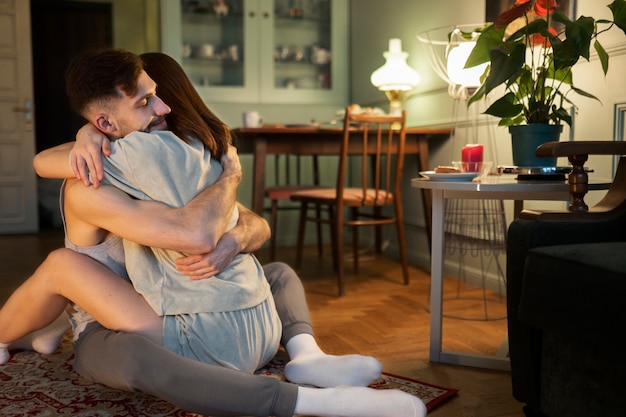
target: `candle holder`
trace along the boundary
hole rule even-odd
[[[462,150],[462,162],[467,164],[467,172],[476,172],[480,171],[479,163],[480,165],[483,161],[483,144],[467,144]]]

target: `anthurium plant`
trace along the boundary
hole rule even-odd
[[[598,35],[616,27],[626,34],[626,0],[616,0],[607,6],[612,12],[613,20],[597,19],[583,15],[573,21],[565,14],[557,10],[556,0],[517,0],[514,6],[502,13],[495,21],[479,29],[480,35],[475,46],[466,63],[466,68],[489,63],[482,79],[482,84],[468,101],[468,106],[482,99],[498,86],[504,85],[505,91],[503,96],[492,103],[485,112],[501,119],[498,125],[505,126],[524,124],[560,124],[564,122],[571,125],[571,118],[568,108],[576,107],[570,99],[572,93],[598,100],[594,95],[575,87],[573,83],[572,68],[582,58],[589,61],[592,41],[605,76],[609,67],[609,56],[598,40]]]

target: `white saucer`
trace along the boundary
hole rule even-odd
[[[420,175],[434,181],[464,182],[472,181],[476,177],[481,174],[478,172],[448,173],[436,173],[433,171],[421,171]]]

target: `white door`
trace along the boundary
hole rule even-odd
[[[0,234],[38,232],[38,220],[36,178],[32,165],[32,160],[35,153],[32,71],[30,24],[30,2],[26,0],[0,0]]]

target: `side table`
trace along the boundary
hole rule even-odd
[[[424,190],[432,190],[431,279],[430,361],[437,362],[503,370],[510,370],[509,358],[497,356],[480,355],[464,352],[442,351],[443,287],[444,255],[444,214],[445,200],[454,199],[514,200],[516,218],[523,207],[524,200],[537,200],[568,201],[570,197],[568,183],[564,181],[518,181],[515,175],[505,174],[498,176],[487,176],[480,182],[471,182],[436,181],[423,178],[416,178],[411,181],[412,186]],[[589,178],[589,190],[607,190],[611,184],[611,180],[601,180]]]

